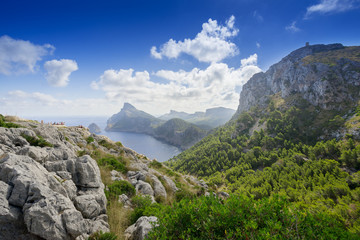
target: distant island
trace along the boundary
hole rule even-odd
[[[221,107],[217,108],[207,109],[206,112],[197,112],[193,114],[189,114],[184,112],[171,111],[169,113],[157,118],[143,111],[137,109],[129,103],[124,103],[124,105],[120,112],[114,115],[108,119],[107,124],[106,131],[118,131],[140,133],[148,134],[160,140],[183,149],[187,149],[207,135],[210,130],[227,122],[235,112],[235,110]]]

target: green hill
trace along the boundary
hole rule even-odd
[[[206,137],[191,148],[167,162],[175,170],[196,175],[208,181],[209,185],[218,189],[260,200],[274,197],[278,195],[283,196],[299,209],[306,209],[312,213],[327,214],[337,221],[341,222],[348,231],[360,235],[360,101],[360,64],[358,56],[359,47],[345,47],[340,44],[308,46],[294,51],[278,63],[270,67],[267,72],[254,75],[244,86],[241,94],[238,112],[227,124]]]

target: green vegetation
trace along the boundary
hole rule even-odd
[[[86,140],[89,145],[91,143],[94,142],[94,138],[90,136],[86,139]]]
[[[107,156],[99,158],[97,161],[100,167],[101,166],[109,167],[111,170],[115,170],[120,172],[125,173],[127,172],[126,161],[124,161],[123,157],[116,157],[112,155],[107,155]]]
[[[108,189],[109,190],[105,190],[105,194],[108,200],[112,199],[116,199],[117,201],[118,196],[122,194],[125,194],[130,197],[134,195],[135,195],[135,189],[133,185],[126,181],[116,181],[111,184],[107,185]]]
[[[201,197],[194,199],[184,199],[176,203],[171,207],[161,208],[159,225],[150,233],[148,239],[355,239],[356,236],[346,231],[342,222],[325,213],[321,213],[314,211],[300,210],[285,199],[287,198],[276,195],[270,198],[264,198],[260,200],[256,200],[242,195],[234,195],[223,202],[219,199],[214,197]]]
[[[22,127],[21,125],[10,122],[8,122],[6,121],[4,116],[0,114],[0,127],[9,128],[18,128]]]
[[[303,63],[308,64],[316,62],[320,62],[332,66],[336,65],[338,60],[343,59],[351,59],[349,60],[360,62],[360,47],[356,46],[352,46],[354,47],[346,47],[342,49],[330,51],[321,52],[306,56],[302,60]]]
[[[290,100],[280,101],[274,95],[266,108],[256,107],[247,112],[240,114],[237,118],[204,139],[166,164],[175,170],[199,176],[208,181],[210,186],[214,186],[243,197],[247,197],[259,201],[270,199],[279,194],[285,198],[291,206],[296,206],[301,213],[306,212],[317,213],[312,217],[316,219],[321,216],[332,219],[338,223],[351,233],[360,234],[360,144],[350,135],[341,140],[331,139],[329,133],[345,126],[344,112],[328,111],[319,109],[294,96]],[[304,234],[312,229],[306,227]],[[279,235],[278,238],[286,238],[286,235]],[[320,136],[328,140],[319,141]],[[320,232],[329,230],[323,228]],[[260,239],[265,236],[257,235]]]
[[[91,235],[88,239],[89,240],[117,240],[117,236],[113,233],[110,232],[104,233],[101,231],[99,232],[97,232]]]
[[[31,146],[48,147],[53,147],[53,145],[45,140],[42,136],[38,135],[37,137],[30,136],[25,134],[21,134],[22,137],[26,139],[26,140]]]

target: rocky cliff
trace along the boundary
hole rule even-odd
[[[341,110],[345,107],[354,103],[359,99],[360,81],[360,47],[345,47],[340,44],[332,44],[328,45],[312,45],[303,47],[294,51],[284,58],[278,63],[271,66],[268,71],[256,74],[244,85],[240,97],[238,113],[249,110],[253,106],[258,105],[264,105],[268,100],[268,96],[273,94],[280,93],[282,98],[286,98],[294,94],[298,94],[314,106],[318,106],[323,109],[328,109]]]

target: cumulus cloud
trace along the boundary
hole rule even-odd
[[[52,53],[55,48],[51,44],[40,45],[36,45],[28,41],[14,39],[10,37],[5,35],[0,37],[0,73],[7,75],[14,74],[21,74],[35,71],[36,63],[42,59],[42,57]]]
[[[296,33],[294,32],[299,32],[300,30],[296,25],[296,21],[293,21],[290,25],[286,26],[285,29],[291,32]]]
[[[76,62],[76,61],[68,59],[63,59],[59,60],[53,60],[45,62],[44,67],[47,71],[46,78],[49,84],[56,87],[63,87],[67,85],[69,81],[69,77],[72,72],[78,70],[78,66]]]
[[[305,17],[306,18],[310,17],[312,14],[317,13],[323,14],[330,13],[344,12],[355,8],[359,7],[359,0],[321,0],[320,3],[308,7],[306,12]]]
[[[257,65],[257,55],[255,54],[248,58],[241,60],[241,66],[238,68],[232,68],[224,63],[211,63],[207,68],[203,70],[195,68],[190,71],[181,70],[177,71],[161,70],[150,75],[147,71],[143,71],[137,72],[132,69],[109,70],[105,71],[98,81],[91,84],[94,89],[99,89],[103,90],[110,101],[119,102],[130,102],[143,109],[154,114],[161,114],[172,109],[180,111],[188,111],[190,105],[194,111],[202,111],[207,108],[218,106],[236,108],[238,104],[240,88],[246,83],[251,76],[261,70]],[[155,82],[152,78],[162,78],[164,83]]]
[[[195,39],[185,39],[182,41],[178,41],[171,39],[160,47],[159,52],[157,47],[153,46],[150,51],[153,57],[159,59],[166,57],[171,59],[180,57],[181,52],[192,56],[201,62],[218,62],[227,57],[236,55],[239,51],[235,44],[227,39],[238,35],[238,29],[234,27],[235,17],[231,16],[226,22],[226,25],[219,25],[217,21],[210,19],[202,25],[202,31],[196,35]]]

